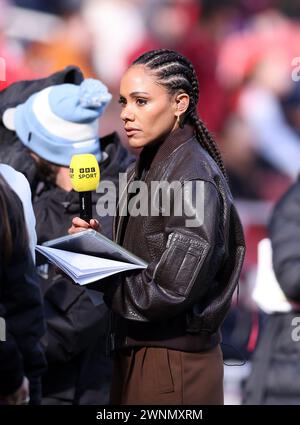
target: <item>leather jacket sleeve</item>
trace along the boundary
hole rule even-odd
[[[184,192],[184,203],[186,207],[181,216],[172,215],[168,217],[164,217],[166,221],[165,232],[168,239],[166,247],[160,260],[151,262],[144,271],[125,272],[104,286],[104,299],[114,312],[127,319],[139,321],[154,321],[175,316],[185,311],[195,303],[201,301],[207,293],[211,282],[219,267],[222,256],[217,254],[216,247],[223,246],[220,236],[221,212],[221,201],[217,190],[213,183],[196,180],[190,181],[192,190]],[[194,213],[193,224],[192,228],[187,226],[188,221],[191,217],[191,213]],[[195,194],[196,186],[200,192],[200,204]]]

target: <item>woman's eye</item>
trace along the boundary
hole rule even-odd
[[[118,102],[120,104],[122,105],[120,106],[124,106],[126,103],[125,99],[120,98]]]
[[[141,106],[142,105],[143,105],[147,104],[147,100],[146,99],[138,98],[136,100],[137,104]]]

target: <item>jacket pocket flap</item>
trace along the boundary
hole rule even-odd
[[[168,240],[167,249],[164,253],[156,269],[154,278],[161,287],[171,292],[174,292],[179,295],[186,297],[190,291],[197,276],[206,258],[209,248],[209,243],[195,234],[195,238],[176,231],[170,235]]]

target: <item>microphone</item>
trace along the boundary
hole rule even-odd
[[[71,160],[70,167],[70,173],[71,183],[74,190],[79,193],[80,211],[80,218],[88,222],[92,219],[92,199],[91,192],[97,189],[100,179],[100,172],[99,165],[95,156],[91,154],[79,154],[73,156]]]

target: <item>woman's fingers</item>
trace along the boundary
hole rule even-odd
[[[99,221],[95,219],[91,219],[90,222],[90,224],[91,228],[99,232],[101,231],[101,225]]]
[[[72,225],[79,228],[83,228],[88,229],[90,227],[89,223],[82,219],[78,217],[74,217],[72,221]]]
[[[67,230],[69,234],[74,234],[89,229],[93,229],[97,231],[101,231],[101,226],[97,219],[91,219],[89,223],[82,219],[78,217],[74,217],[76,218],[73,218],[71,227]]]
[[[72,219],[72,224],[68,231],[69,234],[73,234],[89,229],[90,227],[89,223],[88,223],[84,220],[78,217],[76,217]]]

